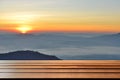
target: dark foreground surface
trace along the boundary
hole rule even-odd
[[[41,60],[16,60],[1,60],[0,63],[0,78],[120,78],[120,61],[118,60]]]

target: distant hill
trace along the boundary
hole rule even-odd
[[[26,50],[27,51],[18,51],[6,53],[1,54],[3,53],[0,54],[0,60],[61,60],[55,56],[43,54],[38,52]]]

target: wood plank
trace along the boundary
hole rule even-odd
[[[76,73],[74,72],[78,73],[79,71],[79,73],[83,72],[87,72],[85,73],[90,72],[102,72],[106,73],[111,72],[112,74],[112,72],[116,73],[114,72],[119,73],[120,71],[120,69],[0,69],[0,73],[17,73],[21,72],[26,73],[30,72],[31,73],[44,72],[59,72],[57,73],[62,72],[72,72]]]
[[[51,73],[0,73],[0,78],[120,78],[120,73],[63,73],[65,72],[61,73],[53,73],[49,72]]]
[[[45,68],[53,68],[51,69],[55,68],[56,69],[60,68],[71,69],[69,68],[73,69],[72,68],[76,69],[77,67],[77,69],[81,68],[85,69],[83,68],[97,68],[95,69],[100,68],[104,68],[102,69],[107,68],[115,68],[116,70],[116,68],[120,69],[120,66],[114,66],[113,64],[113,66],[99,65],[98,66],[96,65],[97,66],[91,65],[86,66],[82,65],[81,66],[77,65],[70,65],[72,66],[66,65],[61,65],[63,66],[59,65],[55,66],[54,65],[50,65],[44,66],[45,65],[35,66],[25,66],[27,65],[23,66],[25,65],[21,66],[22,65],[18,66],[12,66],[14,65],[10,66],[0,66],[0,69],[12,69],[16,68],[14,69],[25,68],[23,69],[30,68],[28,69],[35,68],[40,69],[40,68],[44,69]]]
[[[53,63],[58,64],[70,64],[68,63],[76,64],[80,64],[78,63],[83,64],[89,64],[87,63],[92,64],[120,64],[120,60],[0,60],[0,64],[4,63],[2,64],[9,64],[7,63],[13,64],[11,63],[16,64],[35,64],[33,63],[38,64],[55,64]]]
[[[36,60],[32,61],[24,60],[19,61],[21,60],[14,61],[16,60],[7,61],[9,60],[5,60],[0,61],[0,78],[120,78],[120,61],[118,60],[54,60],[56,61],[52,60]]]

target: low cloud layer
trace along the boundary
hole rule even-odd
[[[0,53],[4,53],[12,51],[23,50],[29,50],[38,51],[42,53],[53,55],[60,56],[58,57],[65,58],[64,56],[74,56],[91,55],[95,55],[93,54],[100,55],[118,55],[120,54],[120,46],[119,42],[120,40],[120,36],[119,34],[109,35],[102,36],[98,37],[83,37],[79,36],[79,34],[76,35],[71,33],[72,34],[64,34],[56,33],[58,34],[53,33],[51,34],[45,33],[47,34],[42,34],[35,36],[37,35],[24,35],[26,36],[20,35],[16,35],[10,34],[12,35],[7,34],[0,37]]]

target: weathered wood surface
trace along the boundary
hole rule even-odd
[[[29,60],[31,61],[27,60],[16,61],[12,60],[11,61],[5,60],[1,60],[0,63],[0,78],[120,78],[120,61],[118,60],[51,60],[53,61],[47,60]]]

